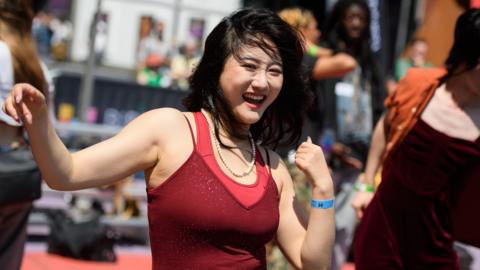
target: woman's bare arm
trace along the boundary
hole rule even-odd
[[[5,109],[14,119],[22,119],[29,135],[32,151],[46,181],[52,188],[63,190],[73,190],[110,184],[126,177],[137,171],[152,167],[156,164],[161,154],[162,145],[169,139],[174,138],[166,132],[159,132],[159,130],[172,130],[172,126],[176,123],[183,123],[184,119],[181,113],[173,109],[160,109],[148,112],[140,116],[129,124],[117,135],[109,139],[72,154],[65,146],[57,134],[49,117],[44,96],[37,90],[28,84],[20,84],[15,86],[7,100]]]
[[[324,209],[311,208],[308,220],[304,216],[301,207],[295,198],[295,193],[292,180],[286,167],[283,163],[279,162],[280,165],[273,172],[275,178],[280,180],[282,184],[280,202],[280,222],[277,234],[277,240],[280,247],[291,263],[298,269],[328,269],[330,268],[335,232],[334,208]],[[318,200],[326,200],[333,199],[333,185],[329,171],[320,147],[308,141],[302,144],[297,151],[296,158],[296,164],[309,180],[312,185],[312,198]]]

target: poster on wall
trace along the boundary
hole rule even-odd
[[[57,15],[68,17],[69,17],[70,13],[71,5],[72,0],[49,0],[44,8],[44,9]]]
[[[164,40],[164,32],[165,26],[164,22],[160,19],[150,15],[142,15],[140,18],[137,52],[137,62],[140,63],[146,61],[147,57],[154,55],[160,58],[165,58],[168,53],[168,49],[167,45]]]
[[[137,72],[137,83],[154,87],[168,87],[170,84],[170,80],[168,75],[169,49],[164,39],[164,34],[165,26],[164,22],[160,19],[150,15],[142,15],[140,18],[140,24],[138,37],[137,56],[136,62]]]
[[[205,30],[205,19],[201,18],[192,18],[190,19],[189,30],[189,39],[197,41],[199,43],[201,43],[203,39]]]

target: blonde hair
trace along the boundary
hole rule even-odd
[[[300,30],[306,28],[311,22],[315,21],[315,19],[312,12],[311,11],[298,8],[286,8],[279,12],[278,15],[286,22],[291,26],[298,30]]]

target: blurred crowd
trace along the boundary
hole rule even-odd
[[[166,44],[163,38],[164,34],[164,23],[151,17],[143,17],[141,23],[140,37],[138,45],[137,54],[136,80],[140,84],[155,87],[171,88],[185,91],[189,89],[188,78],[191,74],[193,69],[198,62],[201,54],[200,41],[196,39],[192,38],[171,50],[170,46]]]
[[[307,10],[283,11],[286,20],[299,29],[305,39],[306,53],[311,59],[306,61],[307,69],[314,68],[312,75],[312,90],[321,92],[316,85],[320,79],[338,78],[348,74],[353,76],[350,80],[362,79],[366,75],[368,80],[360,83],[370,84],[369,80],[375,83],[374,88],[373,102],[375,103],[378,95],[382,95],[383,88],[390,92],[395,88],[396,83],[405,73],[408,68],[414,66],[431,66],[426,57],[428,53],[428,45],[426,40],[421,37],[413,37],[408,47],[396,62],[392,74],[384,74],[379,69],[378,61],[373,61],[374,55],[370,48],[370,11],[365,4],[366,17],[358,19],[354,18],[344,23],[350,27],[341,30],[339,22],[331,18],[339,18],[338,11],[332,9],[329,20],[322,25],[317,22],[313,13]],[[135,78],[138,83],[142,85],[175,89],[186,91],[189,89],[188,78],[199,59],[202,53],[202,39],[191,37],[176,44],[167,44],[164,38],[164,30],[166,26],[162,20],[147,16],[143,16],[140,21],[139,37],[136,52]],[[66,14],[44,10],[40,10],[33,20],[32,31],[40,57],[46,61],[69,61],[74,28]],[[100,13],[96,26],[90,25],[90,32],[95,31],[95,41],[94,52],[97,65],[102,65],[108,38],[108,19],[106,14]],[[318,109],[326,107],[316,99],[316,108],[312,109],[310,117],[321,114]],[[325,29],[325,35],[320,35],[319,28]],[[314,58],[323,60],[315,64]],[[364,68],[362,73],[357,67]],[[357,44],[349,44],[345,41],[352,42]],[[342,88],[340,83],[340,90],[350,88]],[[323,81],[319,84],[328,84]]]
[[[44,59],[48,59],[50,58],[56,61],[65,61],[68,57],[68,47],[71,41],[73,33],[73,27],[71,22],[70,22],[65,14],[57,15],[48,11],[42,10],[37,13],[33,20],[32,30],[32,34],[36,43],[39,55]]]
[[[140,84],[155,87],[171,88],[184,91],[188,90],[188,79],[201,54],[201,40],[191,38],[172,47],[164,41],[164,23],[149,16],[141,17],[138,45],[136,53],[136,81]],[[69,52],[73,36],[73,26],[65,14],[59,14],[42,9],[34,18],[32,31],[40,57],[46,61],[70,61]],[[95,35],[95,43],[93,47],[96,65],[102,65],[106,49],[108,36],[108,18],[106,14],[100,12],[96,25],[90,25],[90,36]]]

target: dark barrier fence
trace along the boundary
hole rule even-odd
[[[181,91],[164,88],[156,88],[139,85],[135,82],[123,81],[96,77],[94,84],[94,90],[92,103],[87,116],[88,122],[97,124],[120,125],[124,125],[138,115],[146,111],[157,108],[166,107],[171,107],[183,110],[185,109],[181,102],[188,93]],[[55,98],[55,112],[61,121],[63,116],[58,112],[67,106],[71,110],[70,117],[78,118],[79,98],[81,83],[81,76],[77,74],[67,74],[60,74],[55,80],[56,93]]]

